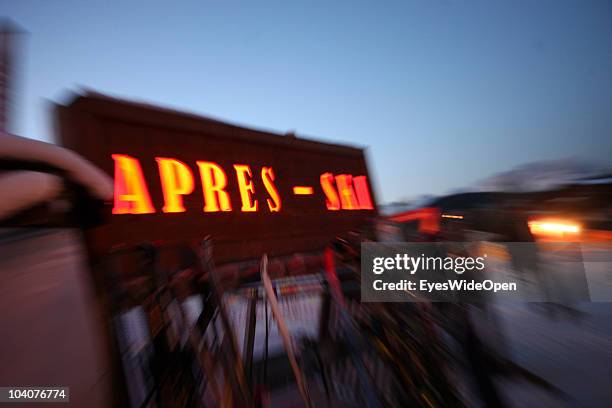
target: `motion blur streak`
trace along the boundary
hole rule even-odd
[[[546,234],[551,234],[560,235],[568,233],[569,234],[579,234],[581,231],[581,227],[578,225],[573,223],[560,221],[532,221],[528,223],[531,233],[535,235]]]

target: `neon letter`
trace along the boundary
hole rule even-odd
[[[369,210],[373,209],[372,201],[368,185],[366,176],[362,175],[353,178],[353,182],[357,197],[357,200],[359,204],[359,208],[363,210]]]
[[[186,195],[192,193],[194,188],[194,180],[190,169],[186,164],[178,160],[170,158],[155,158],[158,164],[161,182],[165,205],[162,209],[163,212],[168,213],[185,212],[182,195]]]
[[[252,194],[254,194],[254,186],[251,179],[252,175],[250,167],[247,165],[235,164],[234,167],[236,172],[239,189],[242,203],[241,212],[253,212],[258,210],[258,204],[257,200],[252,200]]]
[[[275,176],[272,167],[263,167],[261,171],[261,176],[265,187],[267,191],[270,196],[267,200],[267,202],[270,212],[279,212],[281,208],[281,199],[278,191],[274,184]]]
[[[342,208],[348,210],[360,209],[352,186],[352,176],[347,174],[336,175],[336,183],[338,190],[340,194],[340,199]]]
[[[338,195],[334,186],[334,178],[333,174],[328,172],[321,175],[320,178],[320,183],[324,193],[326,197],[326,206],[328,210],[340,210],[340,201]]]
[[[114,188],[114,206],[112,210],[112,214],[143,214],[155,212],[151,200],[142,172],[139,160],[127,155],[117,154],[113,154],[115,173]]]
[[[205,204],[204,207],[205,212],[231,211],[231,206],[228,193],[224,189],[227,184],[227,178],[223,170],[218,164],[212,162],[198,161],[195,163],[198,165],[202,183]]]

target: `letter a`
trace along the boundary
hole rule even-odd
[[[139,160],[127,155],[113,154],[112,156],[115,166],[114,195],[114,206],[112,212],[114,214],[146,214],[155,212],[151,200],[142,172]]]

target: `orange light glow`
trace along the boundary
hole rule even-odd
[[[251,179],[252,175],[250,167],[248,165],[236,164],[235,163],[234,168],[236,172],[237,180],[242,203],[241,212],[255,212],[258,208],[258,204],[257,200],[253,200],[252,196],[255,192],[253,183]]]
[[[337,187],[339,192],[342,209],[349,210],[354,210],[359,209],[359,204],[358,204],[354,189],[353,190],[352,176],[347,174],[340,174],[335,177]]]
[[[312,187],[302,186],[294,186],[293,189],[293,193],[296,195],[312,195],[313,193],[313,189]]]
[[[418,209],[404,212],[389,217],[390,220],[395,222],[404,223],[414,221],[418,221],[418,228],[419,232],[434,234],[440,232],[439,218],[440,220],[440,212],[438,208],[432,207],[425,207]]]
[[[281,200],[279,192],[274,184],[275,176],[272,167],[262,167],[261,174],[262,180],[267,191],[270,196],[267,200],[268,209],[272,212],[279,212],[281,208]]]
[[[334,178],[333,174],[328,172],[321,175],[320,178],[320,183],[324,193],[326,197],[326,206],[328,210],[336,211],[340,209],[340,200],[334,185]]]
[[[353,182],[358,201],[359,209],[364,210],[369,210],[374,209],[370,193],[366,176],[357,176],[353,178]]]
[[[457,219],[463,219],[464,217],[460,215],[454,215],[446,214],[442,214],[441,216],[442,218]]]
[[[570,221],[554,220],[538,220],[536,221],[530,221],[528,224],[531,232],[535,235],[554,235],[575,234],[579,234],[581,231],[581,227],[577,224]]]
[[[112,214],[146,214],[155,212],[143,175],[139,160],[130,156],[119,154],[113,154],[112,157],[114,161],[114,206],[112,210]]]
[[[192,193],[194,189],[194,179],[191,171],[186,164],[178,160],[170,158],[155,158],[158,164],[165,206],[161,210],[166,213],[170,213],[185,212],[185,208],[183,204],[183,196]]]
[[[204,200],[204,212],[232,211],[229,196],[229,194],[224,190],[227,184],[227,176],[221,167],[217,163],[202,161],[197,161],[196,164],[198,165],[203,188]]]

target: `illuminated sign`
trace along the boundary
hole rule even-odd
[[[324,143],[245,128],[210,119],[95,95],[87,95],[57,109],[62,144],[74,150],[114,177],[115,189],[114,200],[108,207],[107,223],[87,231],[87,241],[92,255],[103,254],[116,245],[132,245],[147,241],[190,241],[212,234],[215,244],[215,255],[219,261],[259,258],[264,251],[272,255],[321,249],[336,236],[361,227],[377,214],[376,203],[363,151],[359,148]]]
[[[113,154],[115,183],[113,214],[147,214],[155,212],[145,179],[138,159],[122,154]],[[330,173],[325,173],[320,176],[320,185],[325,196],[327,210],[374,210],[366,176],[354,176],[346,174],[334,175]],[[194,192],[195,181],[193,173],[188,165],[176,159],[155,157],[159,167],[159,175],[164,201],[161,211],[165,213],[185,212],[183,197]],[[197,161],[204,201],[203,212],[232,211],[228,193],[226,189],[229,177],[217,163]],[[254,198],[255,188],[251,166],[236,163],[233,167],[235,174],[235,181],[240,193],[240,212],[256,212],[260,210],[259,201]],[[282,200],[276,187],[273,167],[262,166],[260,172],[260,180],[268,194],[266,211],[279,213],[282,209]],[[314,191],[313,187],[305,186],[293,186],[293,195],[312,195]]]

